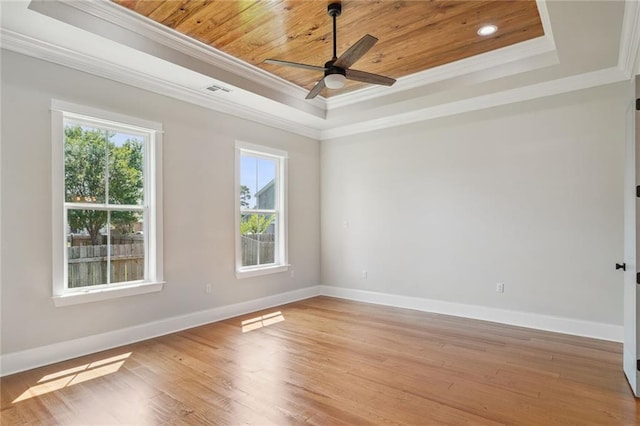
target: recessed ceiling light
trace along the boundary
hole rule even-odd
[[[493,34],[498,30],[497,26],[493,25],[484,25],[478,29],[477,34],[481,36],[487,36]]]

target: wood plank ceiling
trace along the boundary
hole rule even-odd
[[[378,43],[354,65],[354,69],[398,78],[544,35],[535,0],[508,1],[496,0],[481,1],[433,0],[343,0],[343,14],[337,18],[338,32],[338,56],[367,33],[379,38]],[[323,75],[315,71],[264,64],[264,59],[271,58],[322,66],[332,57],[332,21],[325,11],[330,1],[270,0],[112,0],[119,4],[210,46],[281,77],[309,90]],[[343,90],[324,90],[322,95],[327,97],[365,87],[364,83],[349,81]],[[483,38],[477,34],[478,28],[486,23],[498,26],[498,33]]]

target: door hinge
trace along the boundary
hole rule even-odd
[[[640,360],[637,360],[637,370],[640,371]]]
[[[636,187],[636,197],[640,198],[640,185],[639,185],[637,186]]]
[[[637,98],[636,101],[636,110],[639,111],[640,111],[640,98]]]
[[[636,276],[636,283],[639,284],[640,284],[640,273],[637,273]]]

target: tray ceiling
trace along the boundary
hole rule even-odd
[[[370,85],[349,88],[347,93],[326,93],[312,100],[304,100],[309,86],[321,76],[301,70],[308,82],[293,83],[274,73],[299,70],[265,66],[261,61],[269,55],[281,59],[322,64],[331,52],[330,19],[326,14],[327,0],[286,3],[282,0],[203,1],[191,0],[128,2],[126,8],[112,0],[16,0],[0,3],[0,38],[3,50],[28,55],[218,111],[317,139],[330,139],[563,93],[629,79],[636,66],[636,53],[640,44],[640,5],[634,1],[515,1],[493,2],[439,1],[345,0],[343,16],[339,17],[338,48],[340,53],[367,32],[379,37],[378,50],[400,36],[399,49],[418,48],[433,65],[412,73],[401,65],[408,55],[396,55],[390,75],[399,79],[393,87]],[[218,23],[229,35],[225,46],[248,46],[235,56],[131,9],[146,6],[148,15],[181,5],[190,18],[174,16],[171,24],[179,28],[179,22]],[[272,5],[259,18],[253,15],[254,25],[242,30],[186,12],[198,6],[219,5],[209,13],[219,13],[232,5],[239,11]],[[479,13],[480,4],[499,8],[499,33],[485,39],[478,38],[472,24],[487,21],[472,14],[470,19],[461,12],[465,7]],[[392,13],[371,12],[376,8],[393,6],[392,11],[437,4],[442,5],[431,14],[416,15],[413,24],[399,25],[395,32],[390,30]],[[504,31],[517,20],[518,12],[506,13],[501,7],[527,4],[535,13],[537,37],[528,29]],[[456,23],[460,29],[448,38],[433,31],[423,44],[415,41],[420,33],[445,24],[434,19],[438,16],[449,16],[447,22]],[[384,73],[373,67],[390,63],[389,54],[377,63],[375,49],[355,64],[364,71]],[[308,32],[285,32],[294,7],[313,7],[308,16],[294,15]],[[438,39],[448,41],[438,48],[463,54],[459,60],[445,59],[446,53],[436,54],[429,42]],[[277,39],[274,28],[279,28],[285,39],[273,55],[261,50]],[[493,44],[513,36],[509,34],[525,34],[530,39],[493,49]],[[456,45],[453,39],[466,28],[475,42]],[[370,13],[369,17],[353,17],[359,7]],[[285,14],[270,9],[292,6]],[[263,28],[268,36],[254,38]],[[206,90],[215,86],[222,87],[219,91]],[[165,22],[172,13],[165,10]],[[407,58],[417,61],[417,54]]]
[[[367,33],[376,36],[380,41],[353,67],[365,71],[399,78],[545,35],[535,0],[513,1],[459,1],[443,0],[421,1],[368,1],[344,0],[342,15],[338,17],[338,55]],[[264,59],[271,58],[320,65],[331,59],[332,35],[331,19],[326,12],[327,1],[258,0],[244,1],[215,0],[211,1],[175,0],[152,1],[146,0],[112,0],[116,3],[190,37],[304,88],[311,89],[321,76],[318,72],[265,64]],[[362,88],[365,84],[357,82],[349,82],[342,90],[323,90],[323,96],[328,97]],[[483,38],[476,33],[479,27],[486,24],[498,26],[498,33]]]

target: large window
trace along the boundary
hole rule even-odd
[[[59,215],[59,222],[54,223],[54,299],[58,305],[70,304],[159,290],[161,286],[161,267],[158,256],[160,245],[158,221],[157,162],[160,139],[160,125],[105,112],[53,101],[53,131],[54,209]]]
[[[237,220],[236,237],[236,269],[238,277],[257,275],[266,273],[281,272],[287,269],[286,214],[286,163],[287,153],[269,148],[245,143],[237,142],[236,147],[237,156],[236,173],[236,216]]]

